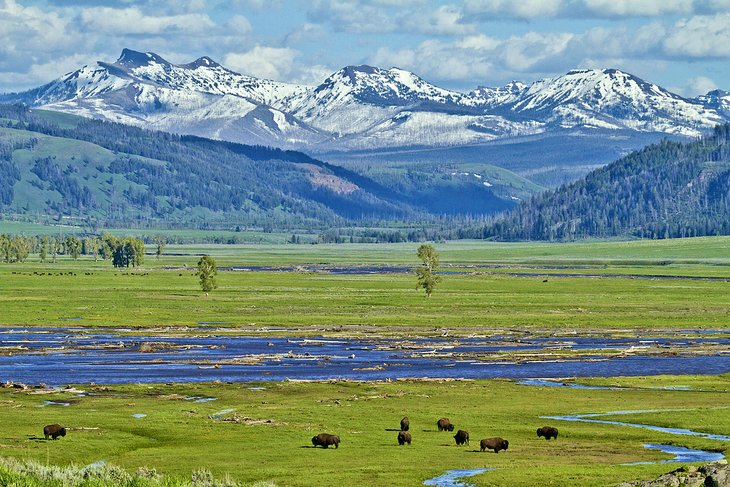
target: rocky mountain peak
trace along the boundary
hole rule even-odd
[[[150,52],[143,53],[126,48],[124,48],[119,58],[117,59],[116,64],[123,66],[126,68],[131,69],[147,66],[151,64],[171,65],[166,60],[154,53]]]

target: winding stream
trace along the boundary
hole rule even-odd
[[[632,410],[628,411],[617,411],[601,413],[594,413],[559,416],[542,416],[540,418],[566,421],[614,425],[646,429],[670,434],[703,437],[703,438],[730,442],[730,436],[699,432],[691,430],[679,428],[673,428],[644,424],[595,419],[598,417],[614,415],[624,415],[659,412],[666,412],[672,410]]]
[[[724,441],[730,441],[730,436],[712,434],[677,428],[668,428],[644,424],[592,419],[596,417],[610,415],[623,415],[667,411],[665,410],[634,410],[630,411],[618,411],[602,413],[593,413],[562,416],[540,416],[544,419],[605,424],[642,428],[667,433],[680,435],[699,436],[709,439]],[[719,461],[725,458],[722,453],[691,449],[673,445],[651,444],[644,444],[644,448],[658,450],[664,453],[674,455],[674,458],[663,460],[659,462],[650,462],[644,461],[627,463],[622,465],[642,465],[658,463],[676,463],[709,462]],[[424,481],[423,485],[446,487],[464,487],[470,485],[459,480],[495,469],[491,468],[479,468],[467,470],[450,470],[440,476]],[[536,381],[534,385],[545,385]]]
[[[429,479],[423,482],[423,485],[443,487],[464,487],[472,484],[467,484],[460,481],[460,479],[477,475],[487,471],[494,470],[493,468],[477,468],[475,469],[466,469],[450,470],[440,476]]]

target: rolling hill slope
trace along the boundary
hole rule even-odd
[[[443,215],[486,215],[514,207],[516,194],[523,197],[538,188],[514,174],[488,184],[476,177],[466,178],[434,168],[403,171],[400,177],[393,178],[364,174],[312,158],[302,153],[260,146],[251,146],[190,136],[181,136],[50,112],[5,105],[0,107],[0,167],[5,176],[0,179],[0,209],[25,215],[58,214],[92,217],[110,224],[146,221],[156,221],[168,225],[199,227],[236,224],[283,228],[294,226],[329,226],[351,221],[395,220],[424,221]]]

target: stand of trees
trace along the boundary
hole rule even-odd
[[[730,234],[730,123],[716,127],[710,136],[687,143],[666,141],[646,147],[589,174],[583,179],[550,192],[536,196],[505,216],[471,234],[475,237],[503,240],[567,240],[590,237],[634,236],[644,238],[673,238]]]
[[[137,267],[143,264],[145,251],[144,242],[138,238],[130,237],[116,237],[110,234],[80,238],[76,236],[59,237],[43,236],[30,237],[17,235],[1,234],[0,239],[0,261],[8,263],[25,261],[31,253],[38,253],[39,259],[43,262],[50,258],[54,263],[58,255],[66,255],[75,260],[81,255],[93,255],[95,261],[99,256],[106,260],[110,260],[115,267]]]

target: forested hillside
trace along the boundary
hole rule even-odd
[[[559,240],[592,237],[634,236],[646,238],[665,238],[730,234],[730,124],[715,127],[712,135],[687,143],[666,141],[646,147],[587,175],[584,179],[562,187],[555,191],[537,195],[494,223],[485,227],[479,236],[504,240]]]
[[[371,177],[314,159],[300,152],[150,131],[131,126],[87,119],[52,112],[32,111],[24,107],[3,105],[0,111],[0,210],[21,215],[48,214],[93,217],[107,226],[156,221],[169,226],[209,227],[219,224],[239,224],[281,229],[305,225],[333,226],[351,222],[395,220],[417,222],[436,220],[441,215],[484,215],[511,208],[515,204],[509,196],[496,194],[502,187],[486,187],[478,180],[433,174],[419,187]]]

